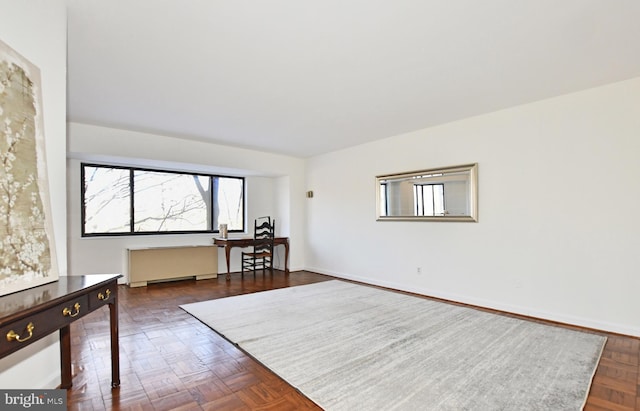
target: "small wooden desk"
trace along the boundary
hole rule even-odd
[[[226,260],[227,271],[226,280],[230,280],[230,255],[232,247],[238,247],[243,248],[252,246],[254,240],[250,236],[245,238],[214,238],[214,245],[220,247],[224,247]],[[289,241],[288,237],[274,237],[274,245],[283,245],[285,249],[285,273],[289,273],[288,265],[289,249]]]
[[[70,323],[108,304],[110,313],[111,355],[112,377],[111,385],[115,388],[120,385],[118,333],[118,287],[117,280],[122,274],[98,274],[78,276],[62,276],[56,281],[0,297],[0,359],[60,329],[61,388],[67,389],[72,386],[71,361],[71,346]]]

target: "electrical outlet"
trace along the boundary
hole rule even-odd
[[[417,274],[421,274],[422,272],[422,271],[421,267],[417,267],[416,272]]]

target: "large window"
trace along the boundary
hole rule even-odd
[[[244,178],[197,174],[89,164],[82,164],[82,236],[95,236],[144,234],[217,232],[220,224],[227,224],[229,231],[244,231]]]

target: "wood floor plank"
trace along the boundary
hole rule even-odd
[[[113,390],[110,386],[111,372],[108,321],[108,309],[98,310],[71,324],[73,387],[67,392],[68,410],[129,410],[133,411],[186,410],[279,410],[316,410],[320,408],[284,381],[205,325],[179,308],[183,304],[279,288],[331,280],[331,277],[304,271],[287,274],[276,270],[273,275],[233,275],[229,283],[223,278],[197,281],[191,280],[152,284],[137,289],[119,285],[119,313],[121,386]],[[617,410],[621,411],[640,410],[640,339],[612,334],[600,333],[608,337],[585,407],[587,411]]]

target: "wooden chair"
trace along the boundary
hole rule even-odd
[[[242,252],[242,275],[244,275],[245,270],[254,272],[254,277],[256,271],[260,269],[264,272],[267,268],[273,274],[273,254],[274,244],[275,220],[272,222],[270,217],[260,217],[255,220],[254,225],[254,239],[251,252]]]

